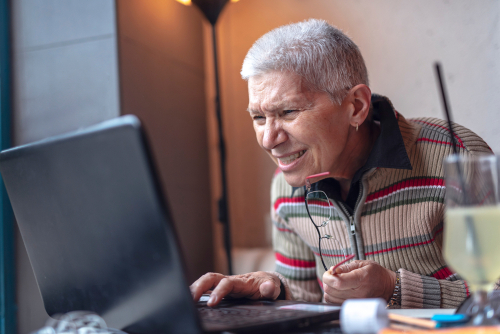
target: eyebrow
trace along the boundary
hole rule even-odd
[[[305,109],[310,108],[314,106],[314,102],[311,101],[311,102],[305,104],[297,108],[297,106],[294,106],[294,103],[283,103],[279,105],[274,109],[278,110],[282,110],[301,109]],[[248,106],[246,110],[250,113],[254,112],[256,113],[260,113],[260,111],[251,109]],[[286,107],[287,105],[293,107]]]
[[[260,111],[251,109],[249,108],[247,108],[246,111],[250,113],[260,113]]]

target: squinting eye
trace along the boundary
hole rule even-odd
[[[253,120],[260,120],[265,118],[262,116],[253,116]]]
[[[286,115],[297,111],[298,110],[285,110],[282,112]]]

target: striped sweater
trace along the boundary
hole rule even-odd
[[[352,217],[355,229],[354,236],[351,232],[349,220],[340,210],[335,210],[330,223],[324,232],[333,235],[340,242],[339,249],[330,250],[340,262],[344,253],[356,255],[356,259],[376,261],[385,268],[400,272],[401,308],[453,308],[458,306],[469,293],[467,284],[456,275],[446,264],[442,255],[444,204],[445,191],[442,160],[453,151],[445,121],[432,118],[405,119],[402,115],[396,113],[406,150],[413,170],[374,168],[363,175],[361,182],[361,197]],[[319,255],[317,233],[309,219],[304,204],[304,189],[299,189],[292,194],[292,187],[287,184],[282,173],[277,173],[273,179],[271,192],[273,227],[273,244],[276,256],[276,271],[285,282],[288,298],[319,302],[323,296],[321,280],[324,272]],[[459,125],[453,125],[460,154],[469,155],[491,151],[487,144],[473,132]],[[335,208],[339,204],[333,200]]]

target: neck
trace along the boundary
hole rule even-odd
[[[380,133],[380,126],[376,123],[372,121],[365,121],[359,128],[357,132],[354,127],[350,128],[347,144],[342,155],[343,167],[335,178],[339,182],[341,189],[341,195],[343,200],[346,200],[354,175],[366,162],[371,152],[376,139]]]

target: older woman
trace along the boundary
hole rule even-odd
[[[467,285],[448,268],[441,254],[444,205],[444,192],[442,159],[451,152],[451,141],[444,121],[428,118],[408,120],[395,111],[387,98],[371,94],[365,64],[357,46],[339,30],[320,20],[311,20],[278,28],[263,36],[251,47],[244,61],[241,74],[248,81],[250,114],[259,144],[279,167],[271,186],[272,205],[271,209],[274,222],[273,241],[277,262],[276,273],[259,272],[233,276],[211,273],[204,275],[190,287],[196,301],[205,291],[213,289],[209,305],[215,305],[225,296],[274,299],[281,298],[340,303],[349,298],[382,297],[393,307],[414,308],[455,307],[468,295]],[[317,231],[310,219],[310,213],[304,202],[308,191],[305,187],[307,176],[324,173],[321,177],[311,179],[314,190],[323,190],[333,207],[333,213],[327,223]],[[458,125],[455,129],[461,154],[473,155],[479,152],[489,152],[489,147],[474,133]],[[333,259],[332,266],[348,255],[353,255],[354,261],[326,271],[322,258]],[[320,252],[318,232],[324,241]]]

